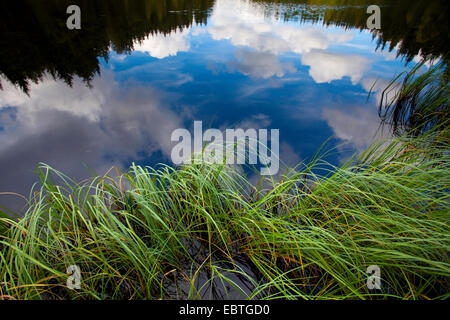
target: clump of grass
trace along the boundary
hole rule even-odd
[[[385,123],[392,126],[394,133],[401,135],[408,133],[415,136],[418,136],[433,129],[437,126],[444,127],[449,125],[450,113],[449,105],[450,97],[450,90],[448,68],[446,63],[440,62],[432,66],[426,71],[422,73],[425,62],[424,60],[407,72],[402,73],[393,80],[390,84],[383,92],[379,107],[379,112],[380,116]],[[393,92],[395,92],[393,99],[387,97]]]
[[[402,137],[388,144],[374,145],[360,156],[337,168],[318,160],[284,177],[267,191],[251,185],[247,178],[224,166],[205,163],[196,163],[176,169],[164,166],[158,169],[144,168],[133,165],[128,172],[95,177],[87,182],[77,183],[46,165],[41,165],[39,171],[41,187],[35,190],[25,215],[21,220],[1,219],[7,231],[0,237],[0,299],[140,299],[175,298],[318,299],[367,299],[390,298],[415,299],[448,298],[449,262],[449,163],[448,144],[427,144],[428,136],[413,139]],[[381,268],[382,290],[368,290],[366,270],[369,265],[377,265]],[[81,290],[69,290],[66,285],[68,265],[79,265],[82,275]],[[329,174],[320,176],[315,174],[324,168],[329,168]]]

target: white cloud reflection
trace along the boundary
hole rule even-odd
[[[375,138],[380,137],[380,121],[374,109],[370,108],[355,107],[344,110],[340,109],[333,109],[323,108],[323,117],[332,129],[335,137],[343,141],[346,145],[351,147],[357,151],[361,151],[372,143]]]
[[[113,165],[121,166],[123,162],[142,159],[159,152],[166,157],[170,156],[171,148],[170,136],[173,130],[182,126],[181,114],[173,112],[165,102],[163,93],[150,87],[130,86],[119,85],[107,71],[101,79],[97,78],[93,82],[93,89],[89,89],[80,80],[76,80],[72,88],[68,87],[64,82],[46,79],[39,84],[30,85],[30,97],[10,85],[5,79],[1,79],[4,88],[0,93],[0,113],[2,121],[0,131],[0,192],[10,192],[27,193],[37,176],[33,172],[40,161],[46,163],[76,179],[85,178],[89,173],[85,166],[102,174]]]
[[[266,52],[251,51],[244,49],[240,49],[235,52],[236,61],[229,63],[229,67],[235,68],[243,74],[255,78],[260,78],[267,79],[273,77],[273,76],[282,77],[287,73],[294,73],[296,70],[292,63],[281,63],[276,55]]]
[[[305,54],[302,57],[302,63],[311,67],[309,73],[316,83],[329,83],[334,80],[339,80],[347,76],[351,78],[352,84],[357,84],[361,79],[370,66],[370,60],[361,56],[356,55],[332,53],[321,51],[313,51]]]
[[[353,84],[356,84],[370,67],[370,60],[358,55],[348,55],[326,52],[331,45],[346,44],[353,39],[352,33],[312,24],[306,25],[290,24],[281,19],[283,6],[277,6],[275,10],[270,10],[270,5],[258,3],[248,0],[216,0],[207,27],[201,30],[209,33],[213,40],[228,40],[237,48],[234,61],[227,63],[243,74],[253,78],[267,79],[273,77],[282,77],[289,73],[296,72],[294,66],[280,62],[280,55],[287,53],[298,54],[301,61],[304,65],[310,66],[310,76],[318,83],[330,82],[347,76],[351,78]],[[161,59],[189,51],[191,47],[191,36],[198,35],[197,29],[184,28],[165,35],[160,33],[149,35],[147,39],[135,43],[134,47],[136,51],[146,52],[153,57]]]
[[[144,52],[155,58],[162,59],[170,56],[174,56],[178,54],[178,52],[186,52],[190,50],[190,39],[189,41],[190,28],[183,28],[182,30],[178,29],[168,34],[158,33],[154,34],[150,34],[147,38],[142,41],[137,41],[134,45],[134,50]]]
[[[247,46],[257,51],[268,52],[278,55],[282,53],[291,52],[302,54],[310,51],[314,49],[327,49],[331,43],[340,43],[348,41],[352,39],[352,35],[348,33],[335,33],[327,31],[321,26],[314,26],[304,27],[289,25],[285,24],[275,13],[268,12],[266,6],[247,0],[217,0],[214,6],[208,30],[214,40],[230,40],[233,45],[238,46]]]
[[[352,34],[347,32],[334,32],[319,25],[306,26],[286,24],[275,11],[267,10],[267,6],[245,0],[218,0],[215,4],[210,21],[209,32],[214,40],[228,40],[237,47],[247,47],[253,49],[254,53],[245,55],[247,59],[243,59],[242,49],[236,54],[237,62],[233,62],[243,74],[253,77],[266,79],[273,76],[282,77],[288,72],[296,71],[293,66],[287,68],[282,66],[277,57],[284,53],[295,53],[302,57],[302,63],[311,67],[310,72],[311,77],[318,83],[328,82],[341,79],[346,76],[350,77],[353,83],[358,82],[369,67],[370,63],[366,58],[356,55],[348,56],[324,51],[334,44],[345,43],[353,39]]]

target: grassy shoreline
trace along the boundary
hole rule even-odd
[[[385,298],[418,299],[448,298],[450,267],[449,198],[448,194],[450,178],[447,128],[437,133],[415,138],[402,137],[389,144],[372,146],[356,160],[345,164],[324,176],[316,176],[312,169],[326,165],[318,161],[293,174],[287,175],[268,190],[252,186],[246,178],[224,166],[207,164],[195,164],[176,169],[165,167],[157,170],[132,166],[129,172],[95,178],[81,185],[45,165],[40,166],[41,189],[36,191],[25,216],[17,221],[0,219],[5,227],[0,242],[0,299],[327,299],[381,299]],[[368,290],[366,284],[368,265],[377,265],[381,268],[382,290]],[[80,290],[68,290],[66,268],[71,265],[79,265],[82,277]]]

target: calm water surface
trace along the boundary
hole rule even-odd
[[[310,159],[325,141],[337,151],[327,156],[328,161],[336,165],[354,152],[361,150],[376,138],[388,134],[379,130],[378,104],[382,90],[394,76],[425,56],[447,59],[448,29],[445,13],[449,7],[446,1],[254,1],[241,0],[155,1],[150,0],[44,1],[22,1],[5,1],[1,4],[0,81],[0,192],[15,192],[26,195],[37,178],[35,171],[39,162],[44,162],[76,179],[89,177],[88,167],[103,175],[113,165],[126,169],[133,161],[140,165],[170,164],[172,130],[179,128],[193,129],[193,120],[202,120],[205,126],[213,128],[255,128],[280,129],[280,156],[285,166],[292,166]],[[82,9],[82,31],[68,31],[65,25],[67,5],[77,3]],[[366,7],[378,3],[382,9],[382,28],[378,33],[366,30]],[[25,204],[18,197],[0,194],[0,205],[14,207]],[[368,98],[370,89],[375,92]]]

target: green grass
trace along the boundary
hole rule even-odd
[[[450,118],[449,98],[450,94],[449,74],[447,64],[443,62],[438,63],[423,72],[422,71],[425,61],[417,65],[407,72],[402,73],[395,79],[391,83],[383,92],[382,98],[379,107],[379,113],[382,120],[393,128],[394,132],[401,135],[407,132],[416,136],[420,135],[437,126],[447,125]],[[395,97],[392,99],[387,97],[394,92]]]
[[[251,185],[248,179],[225,166],[208,164],[197,164],[175,169],[166,166],[157,170],[133,165],[127,173],[113,173],[78,183],[45,165],[40,166],[41,187],[35,189],[25,216],[21,220],[1,219],[4,226],[0,246],[0,299],[152,299],[201,298],[290,299],[375,299],[390,298],[415,299],[448,298],[449,265],[449,153],[445,143],[429,145],[429,136],[414,139],[402,137],[391,143],[373,146],[360,156],[337,168],[318,160],[288,175],[267,189]],[[369,265],[377,265],[381,268],[382,290],[368,290],[366,284],[366,270]],[[68,265],[79,265],[82,275],[81,289],[72,291],[66,287]],[[329,175],[319,176],[314,174],[318,168],[329,169]],[[433,139],[446,139],[442,132]]]

